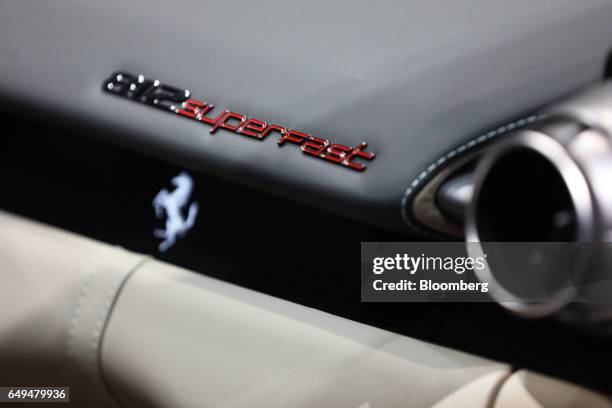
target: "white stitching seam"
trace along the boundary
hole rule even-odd
[[[400,210],[402,218],[407,226],[418,229],[410,220],[407,213],[407,204],[413,193],[417,191],[417,188],[431,173],[448,160],[477,146],[484,142],[503,134],[523,127],[543,117],[543,115],[532,115],[527,117],[500,127],[487,133],[480,135],[457,147],[434,161],[411,182],[404,193],[400,203],[401,207]]]
[[[99,312],[95,327],[94,328],[90,345],[90,362],[92,371],[97,374],[96,379],[102,380],[100,371],[99,370],[99,359],[100,343],[105,324],[107,323],[109,315],[118,294],[122,287],[127,281],[131,275],[151,258],[145,256],[140,259],[131,269],[126,272],[108,292],[104,302]]]
[[[66,352],[66,357],[73,357],[74,349],[73,351],[75,338],[74,337],[78,324],[79,316],[84,303],[87,296],[93,280],[94,275],[96,275],[95,271],[88,274],[81,288],[78,300],[76,305],[71,316],[70,325],[68,333]]]
[[[98,365],[98,361],[97,356],[99,340],[100,340],[102,332],[102,327],[106,320],[107,315],[117,292],[119,288],[123,283],[123,279],[120,279],[108,292],[97,319],[90,345],[90,362],[92,371],[97,373]]]

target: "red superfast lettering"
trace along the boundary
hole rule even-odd
[[[277,135],[277,145],[296,144],[304,154],[322,159],[329,162],[341,165],[353,170],[362,171],[367,167],[356,159],[372,160],[376,154],[365,150],[367,144],[363,142],[354,147],[333,143],[327,139],[316,137],[301,131],[290,129],[284,126],[249,117],[243,114],[226,109],[217,111],[212,104],[202,100],[192,99],[189,91],[162,84],[158,81],[147,80],[141,75],[134,75],[124,72],[116,72],[104,82],[103,89],[108,92],[139,102],[172,112],[187,118],[210,126],[209,131],[212,134],[222,129],[257,140],[263,141],[271,134]]]

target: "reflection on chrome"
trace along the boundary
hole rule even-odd
[[[600,278],[604,280],[607,270],[612,270],[612,258],[608,255],[610,246],[603,243],[610,240],[612,228],[612,139],[612,84],[607,83],[577,96],[548,110],[545,117],[527,129],[518,131],[491,147],[479,162],[473,177],[474,194],[466,212],[466,239],[473,256],[485,251],[488,242],[576,242],[585,244],[575,246],[570,258],[576,271],[572,279],[579,279],[570,291],[566,286],[545,302],[531,302],[512,292],[514,302],[500,301],[508,309],[527,317],[539,317],[559,312],[577,322],[599,323],[608,320],[612,311],[612,300],[602,304],[601,299],[612,298],[610,288],[603,284],[592,284]],[[481,276],[495,287],[494,293],[504,293],[507,300],[509,292],[503,283],[505,274],[521,273],[508,268],[488,266]],[[555,279],[556,269],[544,269],[547,279]],[[533,245],[532,256],[536,259],[541,249],[539,245]]]

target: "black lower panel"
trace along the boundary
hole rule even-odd
[[[6,129],[17,123],[19,132],[3,135],[0,153],[0,209],[11,212],[138,252],[150,254],[162,260],[246,287],[331,313],[407,335],[582,383],[610,392],[612,388],[607,379],[607,367],[612,366],[611,340],[593,338],[552,321],[524,321],[512,317],[493,304],[360,304],[360,241],[400,241],[408,239],[369,226],[208,176],[190,172],[195,182],[194,198],[200,205],[199,215],[193,229],[164,255],[157,250],[160,239],[153,238],[153,229],[164,226],[154,215],[152,200],[161,188],[173,189],[170,180],[185,168],[154,159],[72,132],[7,116],[0,118]]]

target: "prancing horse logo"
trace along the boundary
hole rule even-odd
[[[183,209],[187,205],[193,190],[193,180],[186,172],[182,172],[172,179],[172,184],[176,187],[171,193],[166,189],[162,189],[156,196],[153,201],[153,205],[157,218],[162,219],[165,212],[166,220],[165,229],[154,229],[154,236],[163,240],[158,247],[159,251],[163,253],[175,244],[178,237],[183,237],[193,226],[197,216],[199,208],[197,202],[192,202],[188,210],[186,219],[183,214]]]

